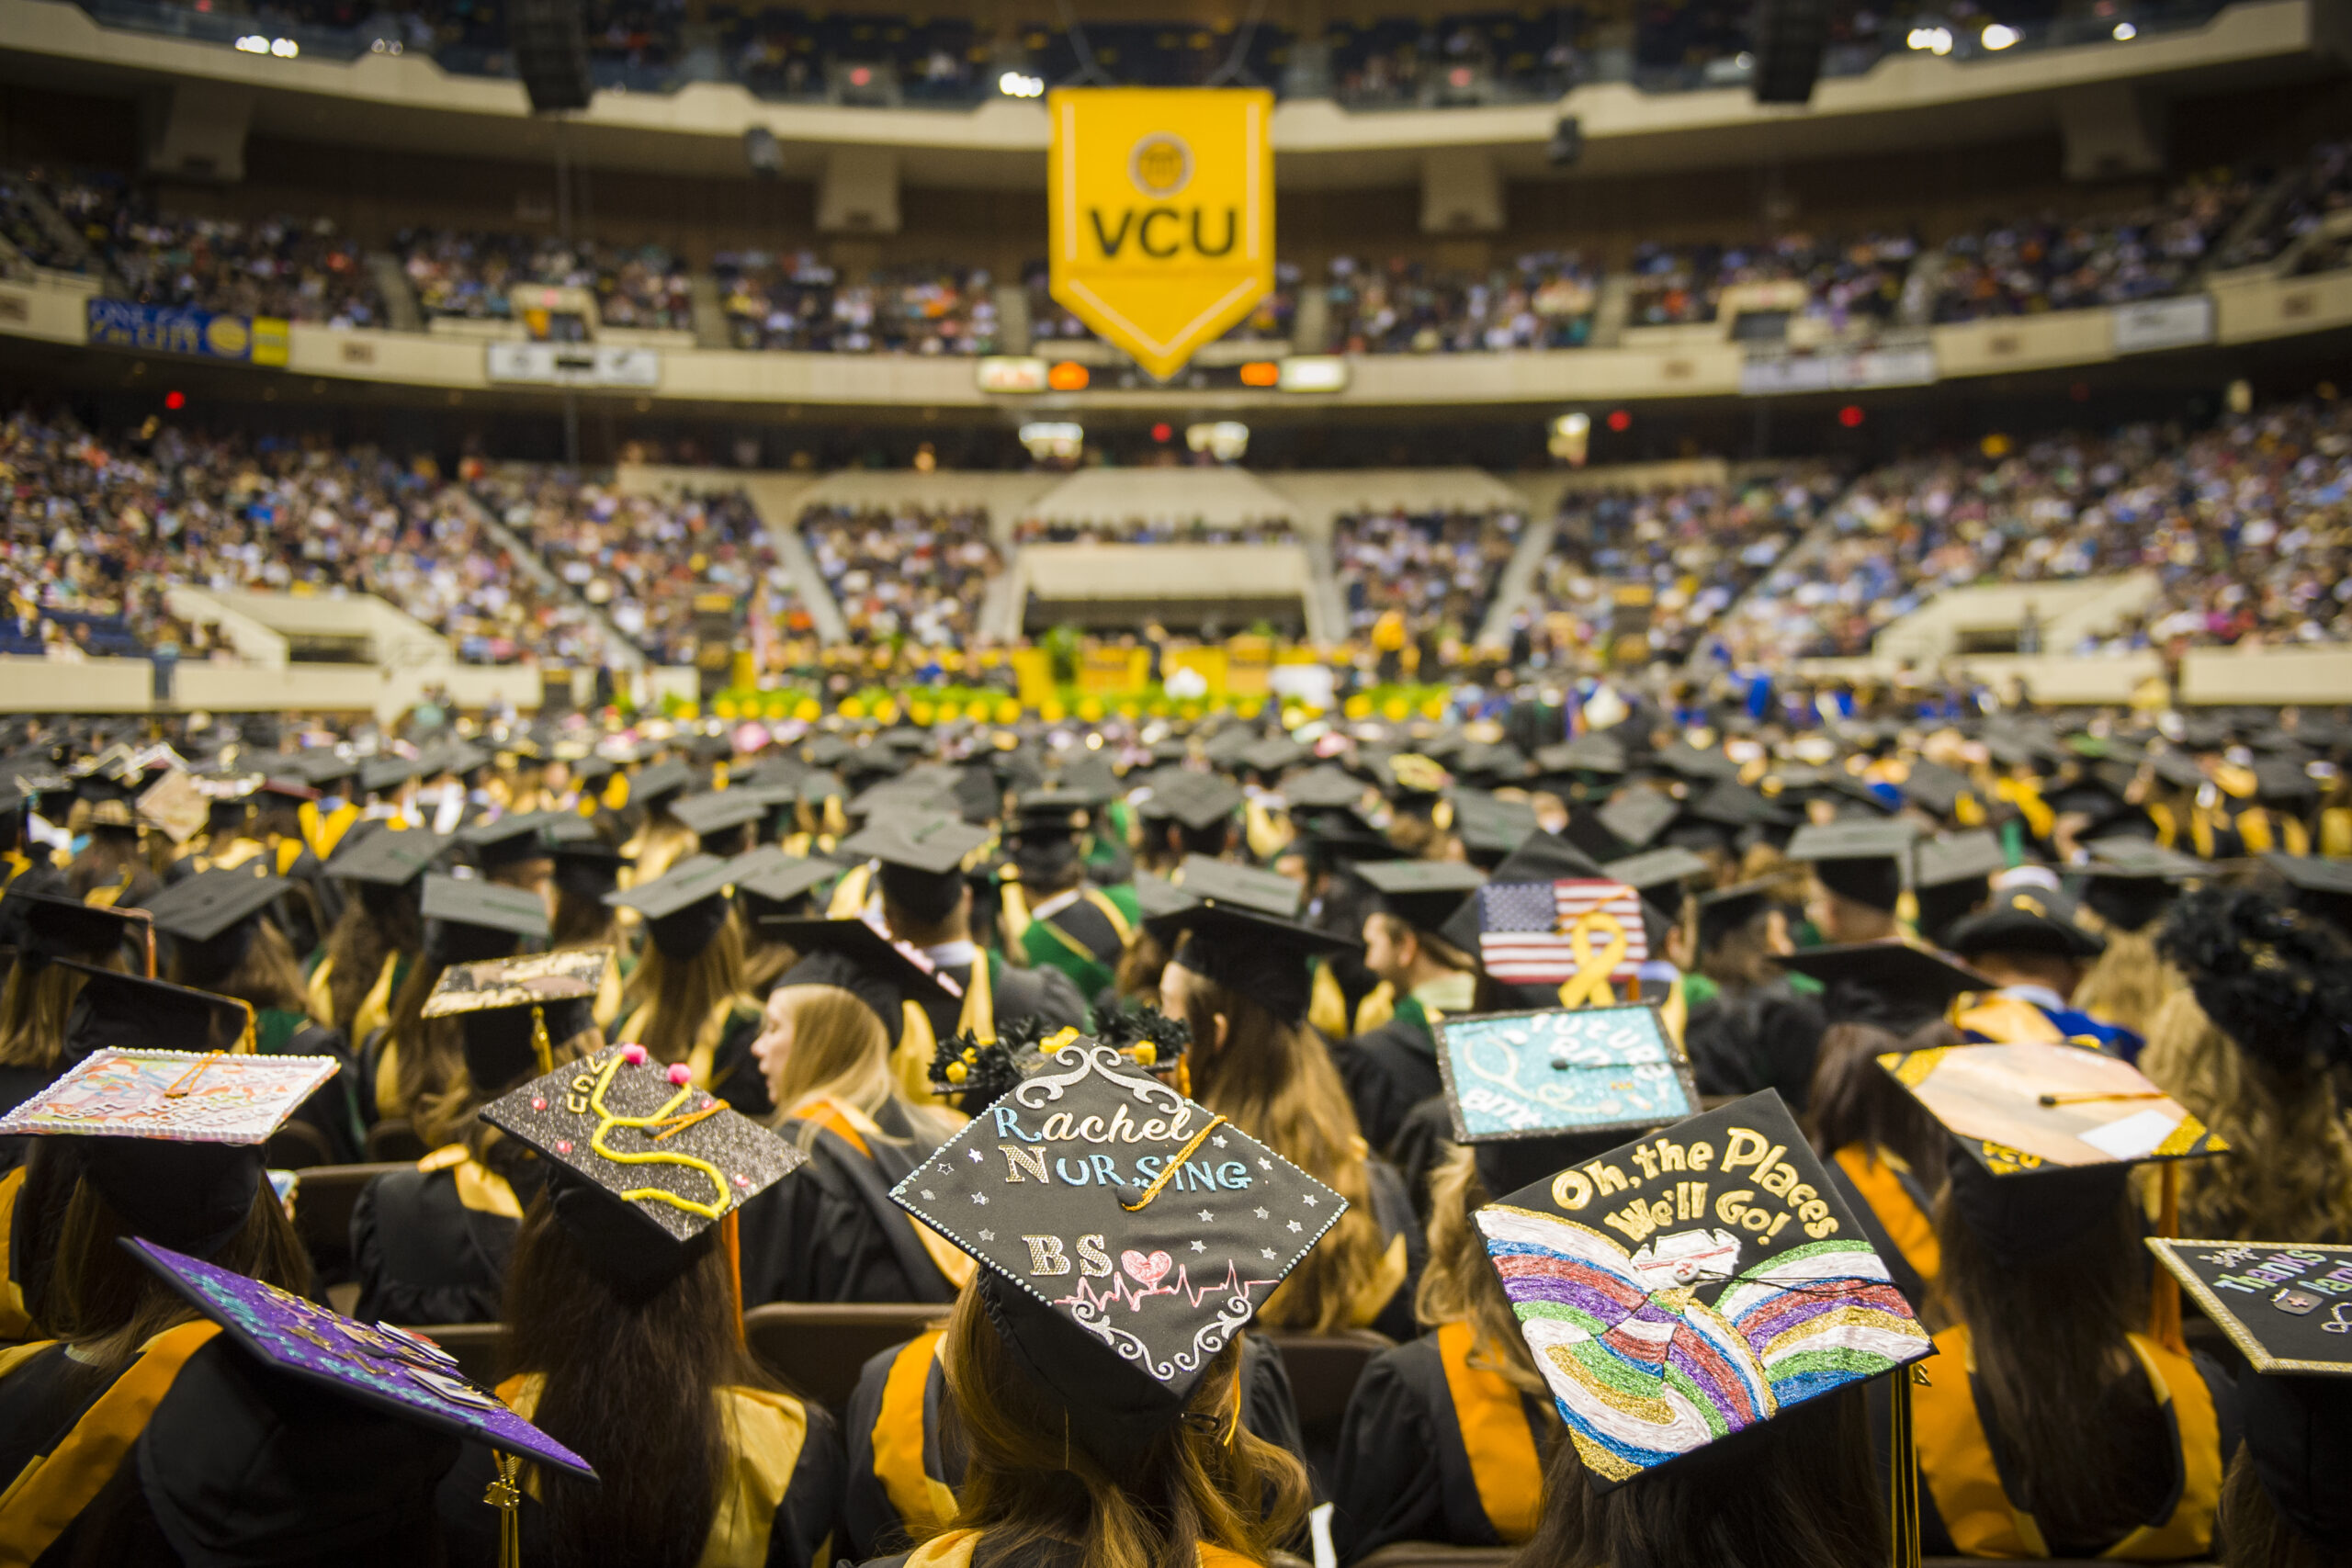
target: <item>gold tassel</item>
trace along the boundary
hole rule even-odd
[[[532,1009],[532,1044],[539,1074],[543,1076],[553,1071],[552,1050],[542,1006],[535,1003]]]
[[[522,1495],[518,1482],[521,1461],[518,1456],[498,1453],[494,1457],[496,1475],[484,1493],[483,1502],[501,1510],[499,1560],[501,1568],[520,1568],[519,1506]]]

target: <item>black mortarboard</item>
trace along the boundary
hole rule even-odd
[[[2299,757],[2280,756],[2264,756],[2256,759],[2253,765],[2256,798],[2267,803],[2294,803],[2315,799],[2320,788],[2306,773],[2305,764]]]
[[[309,784],[325,793],[334,793],[334,786],[351,781],[358,773],[360,764],[353,759],[340,755],[332,749],[322,748],[300,754],[292,760],[294,768]]]
[[[1877,995],[1900,998],[1918,1010],[1940,1014],[1952,999],[1965,994],[1998,989],[1994,981],[1932,951],[1894,940],[1809,947],[1778,958],[1782,968],[1830,986],[1848,983]]]
[[[1311,754],[1307,749],[1284,733],[1257,741],[1240,752],[1238,761],[1262,774],[1274,774],[1303,761]]]
[[[684,1246],[807,1160],[801,1149],[694,1086],[684,1064],[664,1066],[639,1044],[608,1046],[523,1085],[484,1107],[481,1117],[550,1161],[549,1193],[556,1219],[596,1271],[623,1288],[647,1294],[673,1277],[691,1259]]]
[[[1515,784],[1526,778],[1531,770],[1528,757],[1516,746],[1506,740],[1466,745],[1453,761],[1454,772],[1461,777],[1500,784]]]
[[[85,980],[67,1017],[62,1059],[71,1062],[105,1048],[147,1052],[231,1052],[236,1050],[253,1018],[252,1009],[239,1000],[193,987],[107,971],[76,961],[59,960],[62,966],[83,973]]]
[[[146,906],[157,931],[185,942],[208,943],[245,920],[256,918],[293,886],[284,878],[258,874],[260,867],[250,863],[243,868],[206,870],[170,885],[150,897]]]
[[[1679,739],[1656,753],[1652,760],[1655,765],[1693,781],[1709,781],[1726,778],[1736,779],[1741,766],[1718,750],[1699,749]]]
[[[1764,1421],[1791,1407],[1934,1354],[1934,1345],[1779,1096],[1769,1089],[1643,1137],[1511,1193],[1474,1215],[1531,1351],[1595,1487],[1606,1490]]]
[[[2344,1325],[2352,1322],[2352,1247],[2334,1244],[2150,1239],[2145,1245],[2245,1357],[2255,1374],[2236,1380],[2247,1451],[2260,1483],[2277,1513],[2322,1552],[2352,1537],[2352,1490],[2344,1481],[2352,1465],[2352,1352]]]
[[[469,1077],[478,1090],[495,1094],[523,1077],[553,1069],[544,1052],[595,1026],[592,1004],[613,958],[613,949],[600,945],[447,967],[423,1006],[423,1017],[457,1016],[460,1021],[463,1053]]]
[[[2273,851],[2264,852],[2260,858],[2291,886],[2296,905],[2316,918],[2327,921],[2352,938],[2352,861],[2308,855],[2299,856]]]
[[[1523,800],[1499,798],[1485,791],[1466,788],[1455,791],[1453,829],[1473,863],[1489,866],[1512,852],[1541,827],[1533,807]]]
[[[1316,864],[1327,868],[1341,862],[1363,863],[1385,859],[1405,858],[1406,852],[1359,811],[1350,807],[1292,813],[1294,824],[1298,829],[1302,849]]]
[[[1713,867],[1699,855],[1680,847],[1666,847],[1603,864],[1604,874],[1635,888],[1645,898],[1670,919],[1679,915],[1684,900],[1687,882],[1713,875]]]
[[[671,803],[671,814],[697,837],[705,852],[740,852],[744,829],[763,818],[771,807],[763,795],[750,790],[732,789],[689,795]]]
[[[1460,862],[1403,860],[1363,863],[1353,868],[1353,873],[1378,894],[1382,909],[1415,929],[1434,933],[1471,894],[1486,882],[1486,874],[1475,866]]]
[[[1242,763],[1243,757],[1259,743],[1261,738],[1255,730],[1244,726],[1236,726],[1220,730],[1203,743],[1202,751],[1203,757],[1220,772],[1230,772]]]
[[[895,868],[933,877],[958,875],[967,858],[988,842],[989,834],[948,814],[891,818],[876,822],[840,842],[842,854],[879,861],[887,871]]]
[[[1148,871],[1139,870],[1135,873],[1131,885],[1141,914],[1146,919],[1181,908],[1193,901],[1182,887],[1168,878]]]
[[[960,1002],[963,992],[952,978],[940,973],[921,953],[861,918],[834,919],[770,916],[761,919],[762,931],[804,955],[777,983],[778,989],[796,985],[827,985],[852,991],[868,1003],[895,1043],[904,1025],[904,1002],[912,1001],[927,1011],[937,1001]]]
[[[820,886],[841,874],[840,864],[826,859],[795,857],[771,844],[741,854],[729,864],[728,878],[752,918],[792,912]]]
[[[1698,909],[1697,942],[1702,956],[1734,932],[1745,927],[1770,906],[1780,883],[1774,878],[1761,878],[1701,893],[1696,899]]]
[[[1026,791],[1017,797],[1014,820],[1010,826],[1010,836],[1065,839],[1086,831],[1092,822],[1092,801],[1086,795],[1065,789],[1048,788]]]
[[[2043,887],[2017,886],[1996,891],[1984,909],[1956,923],[1949,934],[1949,949],[1964,959],[1996,953],[2030,953],[2087,962],[2106,950],[2104,941],[2076,922],[2073,900]]]
[[[1605,877],[1598,862],[1561,837],[1539,831],[1530,837],[1487,874],[1487,883],[1498,886]],[[1467,900],[1439,929],[1438,934],[1458,951],[1474,954],[1480,951],[1480,919],[1475,902]]]
[[[424,949],[429,959],[440,963],[472,962],[512,955],[524,940],[544,940],[550,932],[546,905],[537,892],[481,881],[430,873],[424,881],[420,912],[428,923]]]
[[[655,809],[691,788],[695,781],[692,770],[684,759],[673,758],[644,768],[628,780],[628,804]]]
[[[729,861],[697,853],[684,860],[654,881],[605,897],[607,904],[635,910],[645,919],[650,939],[665,956],[682,962],[700,955],[716,938],[729,913]]]
[[[423,829],[397,829],[385,825],[336,852],[325,864],[326,874],[335,878],[391,887],[404,886],[426,872],[452,840],[448,837]]]
[[[1346,807],[1357,805],[1367,793],[1365,783],[1333,764],[1324,763],[1283,783],[1281,793],[1285,805],[1294,810]]]
[[[1961,797],[1970,790],[1970,783],[1964,773],[1922,759],[1910,764],[1906,776],[1897,786],[1905,799],[1940,818],[1954,815]]]
[[[1604,734],[1593,734],[1540,748],[1533,758],[1538,768],[1547,773],[1583,773],[1610,775],[1623,774],[1629,766],[1625,748],[1618,739]]]
[[[2091,857],[2082,887],[2081,903],[2111,926],[2126,931],[2140,931],[2160,919],[2177,897],[2182,882],[2211,874],[2209,863],[2143,840],[2112,838],[2097,840],[2086,846]]]
[[[1283,918],[1295,917],[1304,898],[1304,889],[1296,880],[1272,871],[1251,867],[1197,854],[1186,856],[1170,881],[1183,893],[1187,904],[1209,898]]]
[[[371,794],[379,794],[392,790],[418,775],[420,771],[416,761],[397,756],[373,758],[361,765],[357,773],[362,791]]]
[[[1183,1412],[1209,1365],[1346,1209],[1346,1201],[1238,1128],[1131,1066],[1111,1047],[1083,1036],[1052,1053],[1046,1066],[967,1124],[891,1190],[892,1200],[984,1265],[974,1288],[1015,1360],[1068,1412],[1071,1438],[1116,1474]],[[1107,1141],[1082,1136],[1086,1126],[1121,1129]]]
[[[1951,926],[1984,903],[1991,894],[1991,876],[2007,866],[2007,856],[1996,836],[1983,829],[1939,838],[1921,840],[1915,845],[1913,883],[1919,931],[1931,942],[1945,946]]]
[[[514,864],[536,859],[550,858],[551,851],[547,840],[549,820],[556,813],[508,813],[492,821],[464,828],[456,836],[458,843],[472,849],[477,863],[484,869]]]
[[[1626,791],[1600,807],[1592,817],[1630,852],[1644,849],[1673,822],[1682,808],[1674,799],[1657,791],[1638,787]]]
[[[1798,819],[1789,809],[1775,805],[1758,791],[1731,778],[1717,779],[1685,809],[1685,817],[1719,827],[1736,829],[1753,826],[1793,827]]]
[[[0,941],[17,948],[17,963],[31,971],[58,959],[98,961],[115,953],[122,943],[136,937],[149,918],[146,910],[94,907],[62,892],[38,892],[20,886],[27,876],[0,897]]]
[[[1287,1023],[1304,1020],[1311,994],[1310,959],[1353,950],[1358,944],[1266,911],[1261,906],[1201,892],[1197,880],[1215,865],[1222,876],[1238,869],[1219,862],[1187,861],[1182,887],[1197,902],[1146,921],[1147,928],[1171,953],[1170,961],[1250,998]]]
[[[1197,832],[1227,818],[1241,807],[1243,797],[1238,786],[1220,775],[1179,770],[1164,772],[1155,779],[1151,795],[1142,807],[1145,816],[1174,820]]]
[[[610,759],[592,754],[569,761],[567,767],[574,784],[582,789],[588,789],[609,778],[616,770],[616,763]]]
[[[1785,852],[1790,860],[1812,863],[1821,882],[1834,893],[1883,912],[1893,912],[1901,897],[1903,863],[1908,859],[1916,830],[1907,821],[1857,819],[1800,828]]]

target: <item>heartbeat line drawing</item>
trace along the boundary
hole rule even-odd
[[[1053,1304],[1069,1305],[1096,1313],[1115,1303],[1124,1303],[1131,1312],[1139,1311],[1148,1298],[1159,1295],[1187,1294],[1193,1308],[1209,1297],[1239,1295],[1247,1299],[1251,1290],[1278,1282],[1267,1280],[1244,1280],[1239,1276],[1238,1264],[1229,1260],[1226,1277],[1216,1283],[1196,1289],[1191,1285],[1187,1268],[1180,1264],[1174,1282],[1137,1291],[1124,1275],[1114,1275],[1109,1290],[1098,1292],[1086,1280],[1080,1278],[1073,1293],[1055,1300]]]

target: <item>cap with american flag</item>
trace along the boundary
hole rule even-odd
[[[1510,984],[1555,984],[1576,977],[1583,964],[1606,955],[1613,957],[1611,982],[1635,982],[1637,967],[1649,958],[1638,893],[1623,883],[1597,877],[1535,883],[1488,884],[1478,890],[1480,962],[1493,979]],[[1622,935],[1624,951],[1613,953]]]

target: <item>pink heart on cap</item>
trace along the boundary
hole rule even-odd
[[[1172,1266],[1173,1260],[1165,1250],[1156,1250],[1148,1257],[1140,1251],[1129,1249],[1122,1252],[1121,1262],[1124,1270],[1148,1289],[1156,1288],[1161,1279]]]

